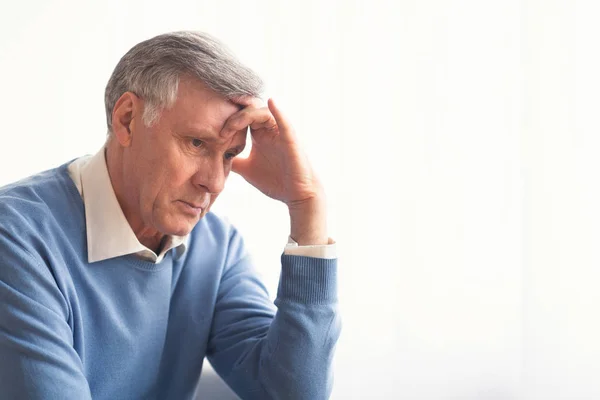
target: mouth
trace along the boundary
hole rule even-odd
[[[209,201],[206,201],[202,203],[194,203],[188,202],[181,200],[178,201],[178,202],[186,213],[196,216],[200,215],[203,211],[207,209]]]

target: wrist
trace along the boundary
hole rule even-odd
[[[301,246],[308,245],[324,245],[328,244],[329,240],[327,233],[326,210],[325,200],[321,198],[314,198],[309,200],[288,205],[290,218],[291,238]]]

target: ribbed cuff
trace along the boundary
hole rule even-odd
[[[278,292],[278,300],[296,302],[307,304],[327,304],[337,302],[337,259],[327,259],[299,256],[284,255],[281,256],[282,269]]]

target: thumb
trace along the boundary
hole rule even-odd
[[[246,158],[234,158],[233,160],[232,167],[232,171],[240,175],[245,178],[247,176],[247,172],[249,169],[248,165],[249,165],[248,159]]]
[[[268,101],[268,107],[276,121],[280,134],[289,139],[295,139],[295,134],[291,125],[288,120],[271,97]]]

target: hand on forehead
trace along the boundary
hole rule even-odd
[[[277,128],[277,124],[269,108],[265,106],[261,99],[250,96],[242,96],[231,100],[236,104],[242,107],[238,112],[229,117],[219,135],[224,138],[230,137],[236,133],[244,131],[249,127],[253,130],[272,130]]]

